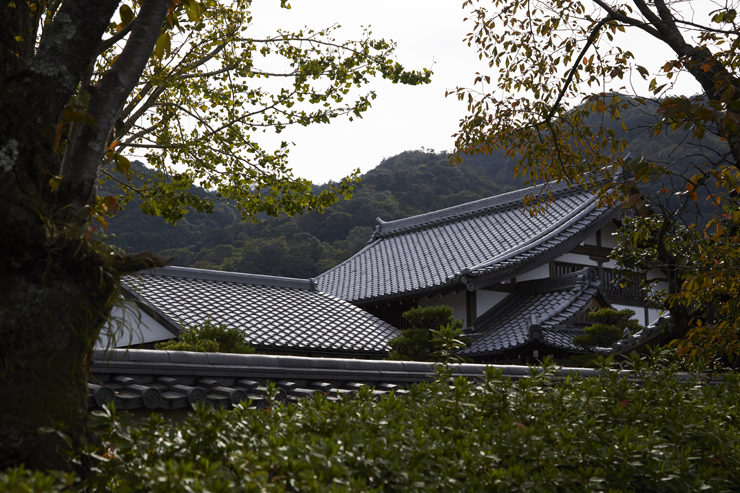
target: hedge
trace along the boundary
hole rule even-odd
[[[95,461],[93,474],[85,479],[57,473],[32,473],[21,468],[0,473],[0,490],[21,491],[63,490],[184,492],[289,491],[564,491],[736,491],[740,489],[740,459],[737,399],[740,381],[735,374],[726,374],[722,385],[704,385],[676,379],[676,367],[654,369],[635,359],[635,379],[624,378],[615,370],[605,368],[597,378],[555,377],[555,366],[547,360],[531,377],[514,382],[489,368],[483,381],[451,380],[443,372],[435,383],[413,385],[405,396],[390,394],[378,400],[368,388],[338,402],[320,396],[293,404],[275,404],[264,410],[241,406],[229,412],[200,407],[181,424],[175,424],[156,414],[142,421],[129,421],[114,411],[98,413],[95,425],[104,443],[82,453]]]

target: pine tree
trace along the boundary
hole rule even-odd
[[[389,356],[390,360],[423,361],[440,361],[440,356],[432,354],[439,350],[438,343],[434,341],[434,335],[432,331],[438,331],[442,328],[448,326],[456,332],[455,336],[469,346],[472,341],[469,337],[461,337],[463,322],[452,317],[453,310],[450,306],[443,306],[419,307],[404,312],[402,316],[409,322],[411,328],[401,330],[401,335],[388,342],[392,349]]]
[[[605,308],[588,314],[588,319],[594,323],[585,329],[585,335],[577,336],[572,340],[575,344],[588,349],[596,347],[610,347],[622,337],[625,328],[628,328],[633,334],[643,328],[636,320],[631,318],[636,314],[633,310],[625,309],[619,311],[609,308]]]
[[[192,326],[185,329],[180,333],[178,340],[166,341],[155,345],[156,349],[161,350],[180,351],[213,352],[245,354],[251,354],[256,351],[244,340],[244,335],[239,329],[229,328],[225,325],[216,325],[207,319],[202,326]]]

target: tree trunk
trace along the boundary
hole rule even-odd
[[[38,250],[42,255],[26,260],[24,269],[2,273],[0,296],[0,357],[2,361],[0,393],[3,397],[0,407],[0,467],[22,463],[34,469],[68,468],[63,452],[66,446],[55,433],[37,434],[40,427],[58,427],[78,444],[84,431],[87,387],[91,349],[102,325],[109,314],[111,301],[116,292],[117,280],[98,253],[87,249],[84,243],[69,242]]]
[[[114,255],[104,245],[85,236],[87,213],[75,217],[75,223],[63,220],[74,199],[89,205],[106,143],[91,138],[74,147],[88,149],[89,155],[78,152],[76,165],[85,162],[87,167],[70,172],[61,182],[74,185],[77,195],[65,185],[67,203],[61,203],[49,180],[60,172],[60,157],[55,144],[56,132],[64,109],[71,101],[84,71],[94,62],[102,38],[119,0],[64,0],[31,60],[14,61],[6,30],[0,33],[0,60],[5,71],[0,76],[0,397],[0,468],[24,463],[33,469],[69,468],[64,452],[67,446],[56,433],[39,433],[39,428],[57,428],[78,444],[85,432],[87,378],[92,347],[112,307],[120,273],[163,264],[146,256],[122,257]],[[149,21],[140,23],[147,32],[130,34],[126,62],[108,73],[116,94],[96,106],[97,116],[103,121],[97,133],[104,136],[110,132],[112,117],[135,85],[150,55],[170,0],[144,0],[141,11]],[[3,5],[0,28],[18,25],[20,29],[29,30],[27,2],[16,0],[16,10]]]
[[[1,2],[0,7],[0,79],[7,75],[16,73],[26,68],[34,53],[35,43],[40,16],[40,8],[34,15],[27,2],[14,2],[15,5],[11,7],[11,2]]]

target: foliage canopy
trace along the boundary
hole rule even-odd
[[[462,120],[456,143],[458,153],[489,153],[501,149],[516,161],[515,171],[531,182],[563,181],[593,190],[607,204],[621,203],[636,214],[621,231],[620,246],[614,256],[626,271],[648,272],[646,287],[661,291],[652,301],[670,312],[680,333],[686,337],[679,345],[681,355],[700,360],[722,357],[731,362],[740,352],[740,294],[737,267],[740,256],[740,203],[737,198],[740,191],[740,40],[736,23],[737,2],[643,0],[496,0],[489,2],[466,0],[463,5],[473,8],[471,33],[466,37],[495,74],[477,73],[474,82],[483,89],[456,89],[457,97],[468,102],[468,115]],[[645,108],[657,104],[656,118],[641,131],[654,138],[680,130],[690,131],[689,148],[661,159],[626,159],[628,129],[621,116],[631,105]],[[645,50],[654,42],[667,45],[676,56],[652,67],[637,65],[635,55],[619,42],[637,30],[649,37]],[[694,78],[701,90],[694,96],[672,95],[673,84],[680,77]],[[531,198],[546,202],[547,194]],[[622,124],[622,131],[613,129],[614,122]]]
[[[395,83],[418,84],[429,82],[430,71],[408,71],[392,59],[395,43],[373,38],[367,29],[359,41],[339,41],[332,36],[337,26],[316,30],[308,28],[294,33],[279,31],[271,36],[255,38],[250,0],[227,2],[211,0],[201,2],[177,0],[171,4],[148,64],[125,102],[106,141],[107,149],[100,173],[118,182],[130,194],[138,194],[144,212],[174,221],[181,219],[189,206],[200,212],[212,212],[215,200],[234,206],[244,218],[253,220],[260,211],[274,216],[322,209],[335,202],[338,196],[350,197],[357,172],[315,195],[310,182],[293,176],[288,165],[288,144],[284,142],[276,150],[261,147],[258,134],[266,130],[280,133],[286,126],[328,123],[339,116],[360,117],[370,107],[375,93],[360,95],[353,93],[376,75]],[[87,100],[121,53],[121,42],[138,21],[141,9],[137,2],[124,1],[119,8],[120,23],[109,24],[108,36],[93,68],[86,74],[61,126],[60,151],[64,151],[69,137],[74,136],[74,119],[88,111]],[[145,151],[148,164],[158,171],[154,176],[139,175],[146,182],[136,187],[129,185],[129,165],[121,153],[132,150]],[[190,186],[195,183],[217,193],[206,197],[190,192]],[[66,122],[70,124],[69,133],[64,132]]]

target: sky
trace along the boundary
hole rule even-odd
[[[361,26],[371,26],[373,37],[391,39],[397,42],[396,59],[407,68],[433,70],[432,84],[424,86],[406,86],[377,79],[364,89],[376,91],[377,98],[362,119],[349,122],[345,119],[336,119],[331,124],[289,128],[278,136],[268,136],[260,142],[276,146],[283,140],[292,143],[289,161],[296,175],[321,183],[339,179],[358,168],[364,173],[378,165],[383,159],[407,150],[432,149],[436,151],[452,150],[458,123],[465,114],[465,105],[452,96],[445,98],[445,91],[460,86],[471,86],[476,71],[486,69],[473,48],[469,48],[462,40],[473,25],[463,22],[462,0],[300,0],[291,0],[291,10],[280,9],[280,0],[253,0],[253,35],[274,33],[275,29],[296,30],[308,26],[318,30],[338,22],[343,28],[336,33],[337,38],[356,39],[362,31]],[[637,32],[631,32],[622,38],[638,57],[638,62],[655,71],[672,56],[667,48]],[[676,87],[676,91],[691,94],[699,88],[688,78]],[[710,0],[700,0],[693,3],[708,7]]]

